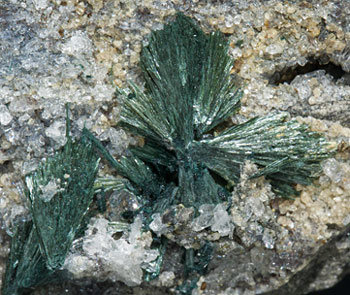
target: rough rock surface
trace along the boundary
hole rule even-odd
[[[73,282],[37,289],[34,294],[171,294],[181,282],[183,269],[182,263],[183,247],[200,247],[205,240],[214,243],[214,254],[207,274],[201,277],[193,294],[301,294],[332,286],[349,272],[350,246],[349,228],[350,220],[350,31],[350,3],[346,1],[269,1],[247,0],[230,3],[226,1],[194,1],[44,0],[0,0],[0,256],[0,276],[5,272],[5,260],[9,251],[9,233],[17,223],[29,218],[27,207],[21,187],[21,179],[27,173],[34,170],[43,157],[51,154],[64,143],[65,123],[64,103],[71,102],[74,135],[79,135],[84,124],[98,136],[115,156],[121,155],[128,145],[136,143],[137,139],[114,126],[118,120],[119,106],[114,96],[114,85],[124,86],[127,79],[142,83],[137,65],[141,48],[151,30],[159,29],[178,9],[195,18],[205,31],[220,30],[226,34],[231,44],[230,54],[236,60],[234,71],[242,80],[245,85],[241,111],[231,119],[234,123],[275,110],[286,111],[338,143],[338,153],[323,164],[323,174],[311,187],[299,187],[301,196],[295,200],[283,200],[276,198],[263,178],[249,182],[245,176],[233,192],[230,215],[223,214],[227,204],[219,204],[211,214],[203,207],[203,213],[193,221],[191,208],[174,208],[176,215],[154,216],[153,230],[168,237],[170,241],[160,276],[156,280],[133,287],[126,286],[110,266],[99,258],[99,265],[88,269]],[[118,206],[111,203],[104,218],[116,221]],[[251,174],[255,168],[248,162],[242,171],[242,176]],[[144,255],[149,251],[146,241],[137,238]],[[102,282],[107,270],[111,280]],[[102,174],[109,173],[108,168],[103,166]],[[91,264],[90,257],[83,266]]]

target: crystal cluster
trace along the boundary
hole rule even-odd
[[[64,268],[71,272],[75,278],[81,278],[88,276],[92,273],[96,273],[96,278],[102,281],[108,279],[114,282],[121,281],[130,286],[141,285],[143,278],[143,269],[147,268],[151,262],[155,260],[159,254],[158,250],[150,249],[152,238],[150,232],[141,232],[142,221],[138,217],[130,227],[130,232],[126,231],[119,239],[115,238],[113,228],[109,225],[109,221],[103,218],[93,218],[90,223],[83,239],[75,241],[78,250],[74,250],[74,246],[71,252],[66,259]]]
[[[222,203],[215,206],[210,204],[206,205],[202,205],[199,209],[199,216],[193,220],[192,226],[194,231],[200,231],[206,228],[210,227],[213,232],[218,232],[222,236],[226,236],[230,235],[232,237],[233,232],[234,228],[234,224],[232,222],[231,218],[227,212],[227,206]]]

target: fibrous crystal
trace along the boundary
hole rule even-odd
[[[26,176],[26,194],[30,203],[30,212],[32,220],[21,224],[17,228],[11,242],[11,250],[7,265],[2,294],[6,295],[21,294],[28,288],[43,284],[53,280],[55,271],[63,265],[66,255],[70,248],[74,239],[79,231],[93,196],[93,188],[98,166],[99,160],[93,152],[91,144],[83,137],[79,140],[73,142],[69,134],[69,121],[67,121],[67,141],[62,149],[42,163],[37,169]]]

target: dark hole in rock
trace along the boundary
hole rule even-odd
[[[274,74],[268,77],[270,85],[278,85],[286,82],[286,83],[290,84],[296,76],[305,74],[319,70],[325,70],[327,74],[331,75],[334,79],[336,81],[344,77],[344,84],[350,85],[350,73],[345,72],[342,67],[334,63],[329,61],[328,57],[318,58],[310,57],[307,63],[303,66],[297,65],[292,67],[284,68],[283,70],[275,72]]]
[[[6,160],[1,164],[3,165],[0,165],[0,175],[7,173],[10,173],[14,171],[14,168],[12,164],[12,161]]]

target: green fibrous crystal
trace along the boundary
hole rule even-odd
[[[26,182],[28,189],[27,194],[31,204],[30,209],[34,224],[39,237],[41,251],[45,257],[49,269],[55,269],[62,266],[66,255],[71,245],[81,221],[89,206],[92,200],[93,194],[93,187],[98,167],[98,161],[91,148],[83,138],[80,142],[72,143],[69,138],[62,151],[46,161],[33,173],[26,177]]]
[[[140,63],[145,81],[145,92],[130,81],[130,91],[118,89],[119,97],[122,103],[121,125],[128,130],[145,138],[145,146],[131,148],[127,155],[117,161],[113,159],[92,134],[88,132],[89,136],[121,175],[129,179],[135,193],[143,196],[148,211],[155,212],[163,211],[169,205],[181,203],[188,207],[192,206],[198,209],[201,204],[210,203],[218,203],[226,200],[228,196],[227,188],[239,182],[242,164],[248,160],[256,164],[260,170],[253,177],[265,176],[271,183],[273,190],[281,196],[290,197],[297,194],[295,184],[310,184],[320,171],[320,162],[332,153],[332,147],[321,134],[309,131],[308,127],[294,120],[288,121],[286,113],[275,113],[234,126],[218,133],[216,128],[238,110],[242,93],[236,86],[237,82],[231,72],[233,63],[228,54],[228,43],[220,32],[206,34],[189,18],[178,12],[175,21],[164,26],[163,30],[153,32],[150,37],[149,44],[142,49]]]
[[[196,143],[196,159],[203,162],[213,171],[217,173],[228,181],[235,183],[239,181],[240,168],[244,161],[249,160],[258,165],[261,169],[254,177],[265,175],[269,179],[275,192],[282,196],[287,197],[298,194],[293,186],[297,183],[309,186],[320,171],[320,161],[328,157],[330,153],[331,145],[325,138],[318,133],[309,131],[307,126],[299,123],[296,120],[286,121],[287,113],[276,113],[260,118],[255,118],[246,122],[246,123],[234,126],[222,132],[212,139],[204,139]]]
[[[39,241],[36,230],[34,229],[32,221],[28,221],[19,225],[16,229],[14,236],[12,238],[9,257],[7,262],[5,275],[3,279],[2,294],[5,295],[20,295],[28,288],[35,287],[35,286],[53,281],[53,271],[48,269],[47,269],[45,260],[40,251],[39,245]]]
[[[56,270],[61,267],[85,216],[94,194],[94,184],[98,167],[99,159],[93,149],[90,141],[84,136],[74,143],[68,134],[66,143],[63,148],[40,165],[36,171],[26,176],[26,194],[30,201],[30,213],[33,220],[19,226],[11,241],[11,250],[7,266],[2,293],[3,295],[22,294],[23,290],[51,281]],[[69,134],[69,123],[67,129]]]

